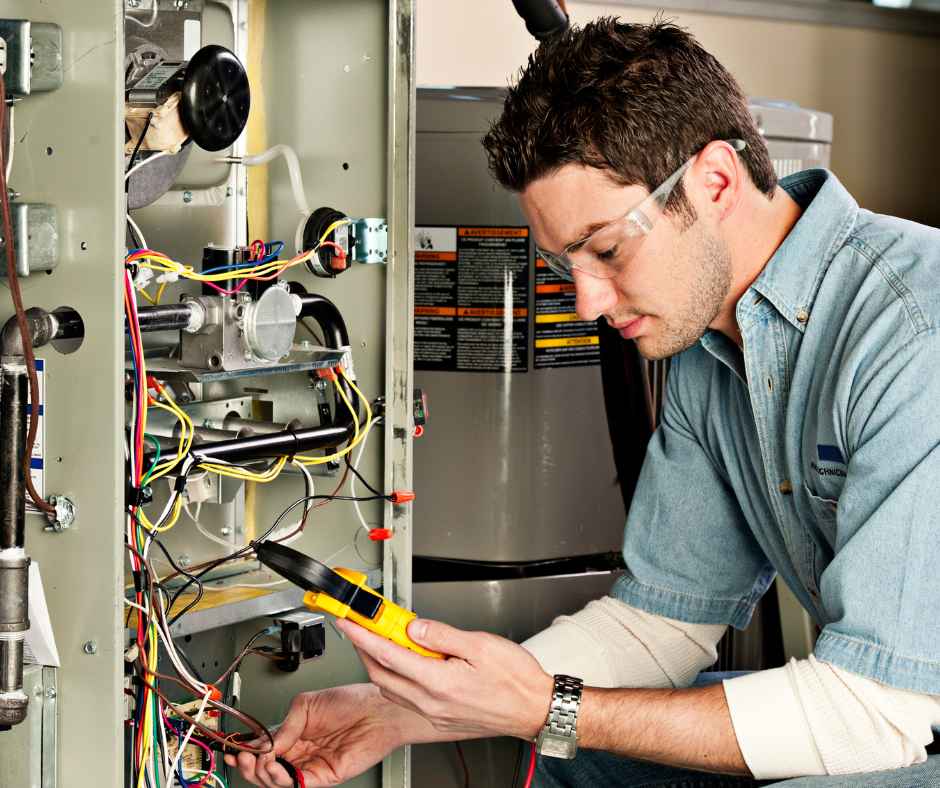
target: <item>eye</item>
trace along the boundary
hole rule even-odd
[[[597,257],[601,260],[607,262],[611,261],[617,257],[618,248],[616,245],[606,250],[597,253]]]

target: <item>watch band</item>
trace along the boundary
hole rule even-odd
[[[583,683],[581,679],[561,674],[554,675],[554,686],[552,698],[546,722],[539,734],[536,742],[539,753],[546,756],[569,759],[574,758],[577,751],[577,717],[581,702]]]

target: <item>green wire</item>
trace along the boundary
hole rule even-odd
[[[144,438],[150,442],[155,448],[155,457],[151,466],[142,479],[141,486],[145,485],[154,471],[161,457],[161,450],[159,442],[155,436],[145,433]]]

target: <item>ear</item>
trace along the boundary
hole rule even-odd
[[[743,164],[738,155],[729,143],[722,141],[713,141],[702,150],[694,166],[699,171],[700,181],[704,186],[704,194],[718,221],[722,221],[733,213],[743,196],[743,190],[747,176]]]

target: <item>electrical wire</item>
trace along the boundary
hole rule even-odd
[[[529,763],[526,779],[524,784],[524,788],[531,788],[533,781],[536,765],[536,746],[533,742],[531,745]]]
[[[455,741],[454,744],[464,775],[464,788],[470,788],[470,775],[466,759],[465,758],[461,744],[459,741]]]
[[[159,0],[152,0],[152,13],[150,18],[146,23],[137,18],[130,13],[129,10],[125,12],[125,19],[145,28],[149,28],[154,26],[158,17],[158,8]]]
[[[14,113],[14,108],[11,104],[9,108],[9,127],[7,149],[6,153],[7,157],[5,176],[8,183],[11,175],[15,149]]]
[[[350,491],[351,495],[354,499],[353,504],[358,519],[362,527],[367,533],[371,530],[365,519],[360,507],[359,502],[356,498],[355,483],[358,478],[374,495],[382,495],[379,491],[370,485],[359,473],[358,468],[360,461],[365,450],[367,441],[373,425],[380,421],[378,419],[369,423],[362,441],[360,449],[356,456],[355,460],[349,467],[353,474],[350,484]],[[345,459],[349,464],[349,455],[347,454]]]
[[[152,123],[154,112],[149,112],[130,157],[125,172],[125,184],[127,180],[127,176],[133,169],[136,160],[146,135]]]
[[[6,175],[6,161],[0,161],[0,200],[2,211],[3,239],[7,239],[5,246],[7,269],[7,280],[15,311],[26,363],[31,404],[26,441],[21,460],[26,490],[36,507],[47,514],[55,515],[55,509],[40,496],[33,483],[30,466],[33,447],[36,440],[39,419],[38,414],[40,401],[38,378],[30,331],[25,312],[15,258],[11,213]],[[2,74],[0,74],[0,141],[6,137],[8,125],[8,112],[5,82]],[[0,149],[0,157],[8,155]]]

